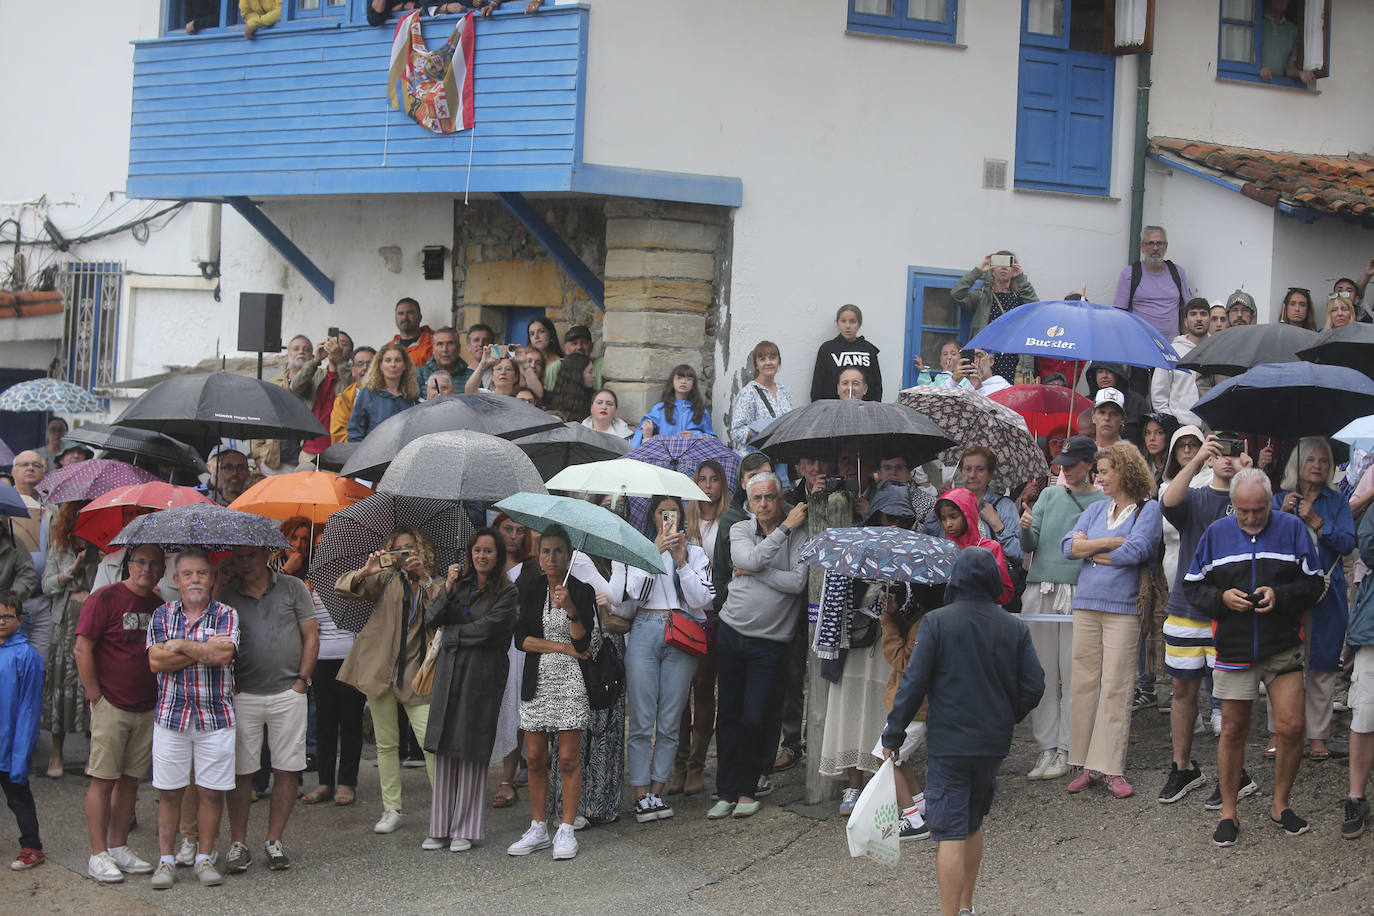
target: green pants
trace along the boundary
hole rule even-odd
[[[394,694],[389,692],[379,697],[367,697],[367,705],[371,715],[378,754],[378,767],[384,809],[402,811],[402,794],[400,777],[398,703]],[[423,746],[429,712],[429,704],[407,706],[406,713],[416,740]],[[425,752],[426,769],[432,786],[434,774],[434,762],[432,753]]]

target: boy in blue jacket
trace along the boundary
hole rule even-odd
[[[20,831],[21,851],[10,867],[16,871],[29,869],[44,862],[35,802],[29,785],[30,761],[39,726],[44,669],[41,657],[25,635],[19,632],[22,614],[22,602],[15,593],[0,590],[0,781],[9,807],[15,813]]]

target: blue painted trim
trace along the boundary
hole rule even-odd
[[[280,230],[253,201],[245,197],[233,196],[224,200],[257,231],[287,262],[293,266],[328,303],[334,304],[334,284],[287,235]]]
[[[596,305],[604,311],[604,284],[545,220],[539,215],[522,194],[513,192],[497,192],[496,196],[508,210],[549,252],[557,263],[588,295]]]
[[[962,309],[958,309],[958,328],[951,328],[941,325],[928,325],[924,323],[923,303],[918,303],[916,296],[919,289],[922,293],[927,286],[937,286],[948,289],[953,287],[966,271],[935,267],[909,266],[905,309],[906,321],[904,331],[903,389],[916,384],[917,373],[914,363],[914,357],[919,354],[921,338],[925,331],[946,332],[962,341],[967,340],[971,324],[971,315]]]
[[[1147,157],[1171,167],[1203,179],[1233,192],[1240,193],[1242,186],[1196,166],[1176,158],[1168,157],[1152,152]]]
[[[636,197],[658,200],[698,203],[730,207],[742,206],[743,184],[739,178],[629,168],[623,167],[585,164],[574,169],[571,184],[574,191],[589,194]]]
[[[887,16],[856,12],[854,0],[847,0],[847,30],[872,34],[906,37],[915,37],[934,42],[953,44],[956,39],[959,0],[945,0],[945,20],[938,22],[908,16],[908,0],[893,0],[893,13]]]

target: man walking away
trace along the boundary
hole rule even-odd
[[[946,588],[947,605],[925,616],[882,736],[885,758],[895,759],[907,727],[926,698],[930,701],[926,720],[927,738],[926,821],[937,844],[937,870],[943,915],[952,916],[973,911],[973,892],[983,853],[982,821],[991,806],[997,783],[996,774],[1011,745],[1013,727],[1036,707],[1044,691],[1044,677],[1027,626],[996,604],[1004,583],[992,552],[972,546],[959,553]]]

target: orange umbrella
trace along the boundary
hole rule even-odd
[[[231,504],[229,508],[275,519],[283,520],[296,516],[305,516],[314,524],[323,525],[331,514],[356,502],[372,493],[371,488],[347,478],[340,478],[331,472],[305,471],[268,477],[252,486]]]

